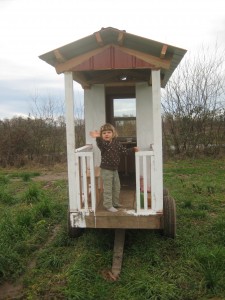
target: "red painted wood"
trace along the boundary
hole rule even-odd
[[[139,59],[132,55],[127,54],[120,50],[112,46],[101,52],[101,53],[91,57],[91,58],[77,66],[74,70],[75,71],[101,70],[120,69],[125,69],[146,68],[150,68],[154,66],[150,64],[140,59]]]

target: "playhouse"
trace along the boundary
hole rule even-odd
[[[186,50],[128,33],[124,30],[108,27],[81,39],[41,55],[40,58],[55,68],[58,74],[64,73],[65,83],[66,122],[69,196],[68,221],[70,234],[75,235],[82,228],[140,229],[163,229],[165,236],[174,237],[176,230],[176,212],[174,200],[163,186],[162,136],[161,115],[161,88],[165,87],[170,77],[186,53]],[[138,146],[140,151],[131,156],[122,157],[119,171],[121,182],[121,201],[124,207],[113,213],[106,211],[102,205],[102,185],[99,166],[100,162],[100,152],[95,142],[89,135],[90,130],[98,130],[106,121],[121,129],[119,136],[121,142],[126,147]],[[78,149],[75,144],[75,122],[74,112],[76,108],[76,98],[74,100],[73,81],[79,82],[84,91],[84,111],[86,144]]]

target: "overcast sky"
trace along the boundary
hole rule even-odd
[[[38,99],[50,97],[64,98],[63,81],[63,75],[57,75],[54,68],[38,58],[38,56],[59,47],[77,40],[98,31],[103,27],[113,27],[137,35],[192,51],[196,50],[200,45],[212,43],[214,46],[217,41],[225,43],[225,11],[223,7],[224,0],[141,0],[135,1],[125,0],[17,0],[0,0],[0,119],[9,118],[20,115],[27,116],[31,109],[34,98],[38,95]],[[75,89],[80,93],[80,86],[75,84]]]

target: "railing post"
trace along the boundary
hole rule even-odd
[[[93,154],[94,153],[89,150],[92,150],[92,145],[89,145],[82,147],[75,150],[75,155],[76,159],[75,163],[76,169],[76,195],[78,207],[78,210],[84,209],[86,210],[90,209],[88,199],[89,201],[89,194],[88,177],[89,175],[90,177],[91,195],[91,208],[95,213],[96,207],[96,195],[95,174]],[[90,174],[88,175],[88,165],[89,167]]]
[[[136,200],[137,212],[141,211],[140,210],[140,152],[136,152],[135,155],[136,171]]]
[[[65,72],[64,74],[65,92],[65,98],[66,110],[65,114],[66,120],[66,127],[67,149],[67,156],[68,176],[68,180],[69,186],[68,184],[69,200],[69,206],[70,210],[77,210],[78,206],[76,200],[76,187],[74,187],[76,174],[75,165],[76,164],[75,159],[75,155],[74,151],[75,147],[75,140],[74,117],[74,104],[73,81],[73,76],[72,72]]]
[[[152,164],[154,155],[153,151],[140,151],[135,153],[136,173],[136,203],[137,213],[150,211],[150,208],[148,206],[148,188],[151,188],[151,196],[152,194],[152,190],[154,193],[154,188],[152,185],[153,180],[152,179]],[[141,172],[140,170],[142,166],[143,186],[143,191],[142,190],[141,192],[140,177]],[[141,208],[141,200],[140,193],[143,192],[144,198],[143,208],[142,206]],[[150,181],[150,187],[148,187],[148,181]],[[155,210],[153,209],[155,208],[151,207],[151,210]],[[139,161],[142,160],[142,163]]]

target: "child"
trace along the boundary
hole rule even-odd
[[[123,154],[127,155],[127,154],[138,151],[138,147],[135,147],[128,149],[123,146],[117,139],[117,133],[114,127],[111,124],[107,123],[105,125],[101,126],[100,131],[91,131],[90,134],[91,137],[96,138],[96,142],[101,152],[101,162],[100,166],[104,189],[103,196],[103,204],[106,209],[111,212],[116,212],[118,208],[123,206],[119,204],[120,185],[120,181],[118,171],[120,160],[120,156]]]

